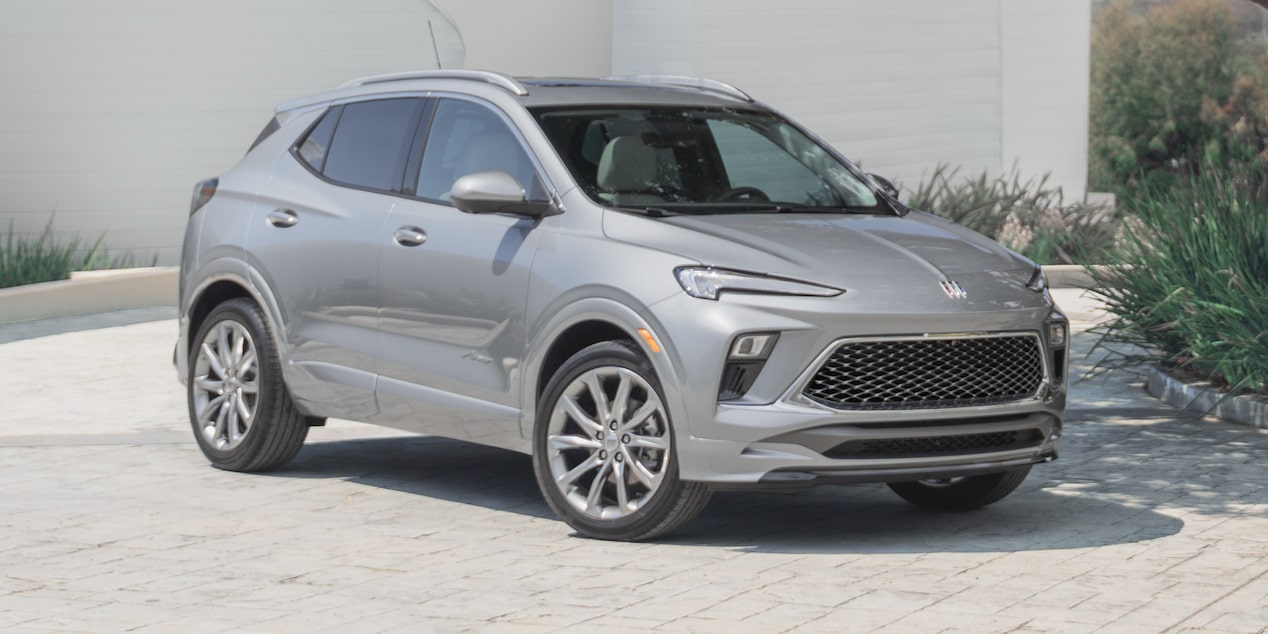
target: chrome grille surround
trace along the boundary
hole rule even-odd
[[[818,357],[788,394],[788,399],[839,411],[909,411],[997,405],[1042,399],[1049,385],[1048,365],[1041,339],[1035,332],[1003,332],[999,333],[961,333],[882,337],[857,337],[836,340]]]

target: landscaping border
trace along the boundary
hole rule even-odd
[[[1268,429],[1268,403],[1244,396],[1230,396],[1215,389],[1205,382],[1186,383],[1168,374],[1157,366],[1150,369],[1147,379],[1147,391],[1152,395],[1174,406],[1189,411],[1217,417],[1225,421],[1262,429]]]
[[[32,284],[0,289],[0,325],[48,318],[81,315],[155,306],[175,306],[178,302],[178,266],[167,266],[78,272],[72,273],[69,280]]]

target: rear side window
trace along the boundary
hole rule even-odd
[[[336,123],[321,171],[328,179],[358,187],[390,192],[398,187],[403,175],[405,161],[417,122],[423,100],[415,98],[404,98],[351,103],[344,105]]]

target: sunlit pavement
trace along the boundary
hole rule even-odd
[[[1165,631],[1265,632],[1268,616],[1268,432],[1189,417],[1147,396],[1129,374],[1118,372],[1075,383],[1060,461],[1036,468],[1018,491],[993,507],[969,513],[933,513],[910,507],[882,486],[827,487],[796,494],[719,494],[698,520],[666,539],[640,545],[579,539],[552,517],[536,490],[527,456],[337,421],[313,434],[293,464],[268,476],[227,473],[209,467],[190,438],[182,392],[169,363],[176,329],[168,309],[0,327],[0,405],[0,628],[7,632],[47,631],[274,632],[614,631],[823,632]],[[1104,316],[1074,290],[1055,293],[1081,331]],[[1073,375],[1086,371],[1092,335],[1078,334]]]

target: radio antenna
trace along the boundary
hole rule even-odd
[[[437,68],[439,69],[443,69],[443,64],[440,57],[432,22],[429,18],[427,22],[435,56]]]

